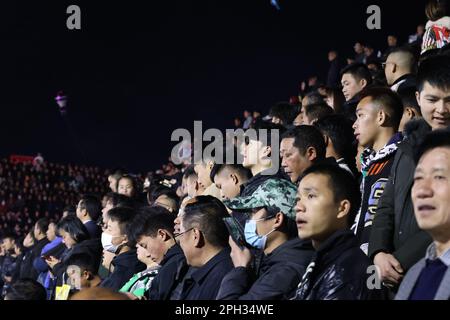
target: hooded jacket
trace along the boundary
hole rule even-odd
[[[295,293],[296,288],[302,277],[312,257],[314,251],[310,242],[299,239],[294,239],[285,242],[277,248],[272,253],[263,256],[259,270],[253,271],[248,268],[240,267],[232,269],[223,279],[217,298],[219,300],[278,300],[291,298]]]
[[[259,173],[254,176],[241,186],[240,195],[240,197],[244,197],[251,196],[258,188],[261,185],[267,180],[270,179],[282,179],[289,180],[283,172],[281,168],[276,174],[272,175],[266,174],[267,170],[263,171]]]
[[[377,298],[376,294],[379,290],[369,290],[367,285],[368,273],[368,268],[371,264],[370,259],[359,249],[359,244],[354,235],[350,230],[339,230],[332,235],[319,247],[314,256],[305,273],[296,293],[295,300],[366,300],[370,298]]]
[[[404,133],[406,137],[399,147],[394,158],[391,171],[390,176],[380,200],[374,217],[369,244],[368,252],[369,256],[372,260],[377,253],[382,252],[391,253],[400,263],[405,272],[425,255],[426,249],[431,242],[431,238],[426,232],[419,229],[414,213],[411,197],[411,190],[416,163],[414,159],[414,152],[423,140],[427,133],[431,132],[431,128],[424,119],[410,121],[407,125]]]

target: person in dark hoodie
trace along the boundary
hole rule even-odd
[[[296,209],[296,219],[299,237],[303,239],[310,239],[315,250],[315,253],[303,277],[298,286],[295,297],[296,300],[362,300],[370,298],[377,298],[380,292],[377,288],[377,283],[368,281],[370,276],[368,272],[371,261],[360,249],[356,237],[349,229],[359,207],[360,195],[357,182],[349,172],[336,165],[316,165],[307,169],[298,189]],[[373,291],[367,284],[373,284]]]
[[[357,107],[356,111],[357,119],[353,125],[355,136],[361,146],[365,148],[361,156],[362,173],[361,188],[362,197],[361,206],[352,229],[359,240],[361,245],[361,249],[367,254],[368,250],[368,244],[372,227],[373,219],[378,202],[385,188],[394,157],[399,145],[402,141],[402,135],[398,132],[398,128],[403,112],[403,107],[402,102],[399,96],[389,88],[379,87],[372,87],[363,91],[361,95],[362,98]]]
[[[65,273],[67,266],[67,261],[72,255],[80,253],[86,253],[90,255],[93,262],[98,268],[100,262],[101,250],[101,245],[98,239],[90,239],[88,231],[82,222],[75,216],[68,216],[62,219],[57,225],[57,232],[61,237],[66,248],[59,258],[46,253],[44,257],[46,262],[49,266],[53,275],[56,279],[56,286],[60,286],[66,283],[67,277]]]
[[[134,209],[123,207],[117,207],[108,211],[108,217],[107,228],[102,234],[101,242],[104,250],[115,255],[111,262],[110,269],[111,265],[115,269],[101,282],[100,287],[110,288],[118,291],[135,274],[146,269],[146,266],[138,260],[134,241],[128,238],[126,233],[127,227],[130,224],[136,213]]]
[[[159,207],[150,207],[143,209],[134,217],[132,222],[128,227],[128,233],[130,238],[134,239],[138,246],[144,248],[151,259],[160,266],[158,273],[152,281],[150,288],[145,295],[149,300],[167,300],[172,299],[172,295],[179,282],[181,269],[185,266],[185,258],[181,249],[174,239],[174,225],[175,215],[163,208]]]
[[[387,286],[396,287],[400,283],[404,273],[425,255],[426,249],[431,242],[431,237],[424,231],[419,229],[414,213],[411,197],[411,190],[416,163],[414,159],[414,152],[420,144],[428,132],[432,130],[441,129],[450,126],[450,56],[437,56],[428,58],[422,62],[419,68],[417,79],[418,86],[417,99],[420,106],[423,119],[412,121],[406,125],[405,132],[406,138],[400,146],[395,156],[389,180],[378,205],[372,228],[371,237],[369,243],[369,256],[380,269],[381,279]]]
[[[355,113],[356,107],[360,99],[359,94],[363,89],[372,84],[372,77],[370,71],[367,66],[361,63],[355,63],[344,68],[341,72],[341,77],[342,91],[344,95],[346,101],[342,108],[343,114],[350,118],[352,121],[356,121]]]
[[[251,218],[246,222],[245,229],[246,242],[256,249],[262,251],[263,255],[256,267],[251,267],[252,254],[250,250],[246,248],[241,249],[231,238],[229,242],[232,249],[231,255],[234,267],[223,279],[217,299],[236,300],[277,300],[291,298],[295,293],[296,285],[301,279],[312,256],[313,251],[310,241],[303,241],[298,238],[294,210],[297,189],[295,185],[285,180],[277,179],[270,179],[263,184],[249,197],[240,197],[224,202],[231,210],[252,210]]]

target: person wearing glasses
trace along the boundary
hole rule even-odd
[[[216,297],[223,279],[226,274],[234,267],[230,255],[230,249],[228,245],[229,232],[222,218],[229,217],[227,210],[220,200],[211,196],[198,196],[188,202],[181,215],[175,220],[179,220],[179,233],[175,235],[176,240],[182,248],[188,265],[197,269],[191,273],[189,277],[185,277],[180,299],[183,300],[214,300]]]
[[[410,49],[406,48],[397,48],[390,53],[386,60],[386,62],[382,63],[386,77],[387,83],[395,93],[402,89],[410,87],[416,87],[416,79],[415,75],[414,75],[417,63],[417,59],[414,53]]]

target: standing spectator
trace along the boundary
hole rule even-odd
[[[362,42],[356,42],[354,46],[355,56],[352,63],[348,63],[350,64],[357,63],[364,63],[365,56],[364,53],[364,46]]]
[[[326,83],[327,87],[335,88],[336,87],[340,84],[340,76],[341,64],[340,64],[338,52],[335,50],[331,50],[328,54],[328,60],[330,63],[328,72],[327,77],[327,81]]]
[[[325,90],[326,96],[324,99],[325,103],[326,103],[331,107],[332,107],[335,113],[341,113],[342,111],[343,104],[345,103],[345,98],[342,92],[339,88],[326,88]]]
[[[247,169],[245,169],[242,165],[234,164],[225,164],[221,165],[216,165],[211,174],[213,176],[213,180],[216,186],[220,191],[220,195],[222,200],[227,200],[232,199],[238,196],[244,183],[246,183],[251,177],[251,172]]]
[[[414,54],[410,49],[404,48],[397,48],[391,52],[387,58],[386,62],[383,63],[387,83],[395,93],[396,92],[401,89],[409,87],[416,87],[416,79],[415,74],[417,62],[416,58]]]
[[[414,35],[410,35],[408,38],[408,43],[411,47],[416,48],[418,48],[418,51],[420,51],[421,46],[423,38],[423,36],[425,32],[425,27],[423,24],[419,24],[416,29],[416,33]]]
[[[402,100],[403,106],[403,113],[401,121],[399,127],[399,132],[404,132],[407,123],[414,119],[416,120],[422,118],[420,107],[417,101],[416,94],[416,87],[407,87],[401,89],[397,92]]]
[[[419,227],[429,233],[434,241],[428,248],[424,258],[414,265],[408,272],[403,280],[396,298],[398,300],[450,300],[450,274],[449,270],[450,262],[450,137],[450,130],[446,130],[437,130],[426,137],[418,152],[420,159],[415,170],[414,181],[411,193],[415,214]]]
[[[414,151],[420,144],[424,136],[432,130],[444,128],[450,125],[450,106],[448,102],[450,98],[450,57],[444,56],[430,57],[421,63],[417,76],[418,88],[417,95],[423,119],[408,125],[406,131],[407,137],[401,145],[395,156],[390,177],[379,203],[374,220],[369,245],[369,255],[380,269],[381,279],[390,286],[395,286],[399,284],[405,272],[425,255],[425,251],[431,240],[429,235],[418,227],[414,214],[411,199],[411,189],[416,163],[414,159]]]
[[[356,120],[355,113],[356,107],[360,99],[358,95],[361,91],[372,83],[372,77],[370,72],[367,67],[363,64],[354,64],[346,67],[341,71],[341,75],[342,91],[347,102],[343,106],[343,113],[352,120]]]
[[[245,130],[249,129],[251,127],[253,120],[252,115],[251,117],[251,112],[247,110],[245,110],[243,116],[244,114],[244,120],[245,118],[242,128]]]
[[[352,228],[360,242],[361,248],[366,255],[368,252],[368,245],[373,219],[377,205],[387,182],[395,154],[402,139],[402,135],[398,131],[398,126],[402,116],[403,108],[402,103],[398,95],[387,88],[377,88],[373,87],[363,92],[361,100],[356,110],[357,119],[353,126],[355,135],[360,145],[365,148],[361,156],[362,172],[361,190],[362,196],[361,206],[358,214],[355,220],[355,224]]]
[[[397,36],[393,35],[388,35],[387,40],[387,42],[388,46],[383,55],[383,61],[386,61],[387,58],[397,47],[398,40]]]
[[[36,244],[33,246],[31,259],[32,263],[41,256],[42,249],[49,243],[49,241],[46,234],[48,229],[49,224],[49,220],[46,218],[41,218],[35,223],[33,231],[34,233],[34,237],[36,240]],[[37,270],[32,266],[31,273],[27,276],[32,279],[37,280],[39,274]]]

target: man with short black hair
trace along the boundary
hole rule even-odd
[[[351,119],[355,121],[355,113],[356,107],[360,99],[358,95],[363,89],[372,84],[372,76],[367,66],[361,63],[355,63],[344,68],[341,72],[341,77],[342,91],[344,95],[346,102],[343,106],[343,113]]]
[[[76,208],[76,214],[78,218],[82,221],[89,233],[91,239],[100,238],[102,232],[100,227],[98,226],[97,221],[102,211],[101,201],[95,196],[91,195],[83,195],[80,200]]]
[[[69,279],[69,283],[74,287],[71,289],[81,290],[89,288],[98,286],[102,281],[97,272],[96,264],[93,260],[91,255],[86,253],[77,253],[79,254],[74,254],[69,257],[66,262],[67,266],[66,273]],[[81,287],[76,288],[77,284]]]
[[[403,112],[403,106],[401,101],[397,94],[388,88],[380,87],[374,87],[366,90],[362,93],[362,98],[356,110],[357,119],[353,125],[355,136],[359,143],[364,149],[361,155],[362,176],[361,185],[361,191],[363,195],[359,212],[352,229],[360,242],[362,250],[367,254],[368,252],[368,244],[374,216],[377,205],[387,182],[395,154],[402,139],[402,135],[398,132],[398,128]]]
[[[183,212],[178,218],[180,221],[180,232],[175,236],[181,247],[185,255],[188,265],[197,269],[191,274],[189,278],[184,280],[184,284],[181,296],[181,300],[210,300],[215,299],[219,290],[223,277],[234,267],[230,257],[230,250],[228,244],[229,233],[222,219],[229,216],[225,206],[216,198],[209,196],[198,196],[188,202]]]
[[[5,296],[5,300],[34,300],[45,301],[47,298],[46,291],[43,286],[36,281],[31,279],[20,279],[13,284],[7,291]]]
[[[273,123],[282,125],[286,127],[292,124],[294,120],[297,115],[297,108],[294,106],[286,102],[280,102],[270,108],[270,112],[269,114],[272,118]]]
[[[334,110],[324,102],[321,103],[313,104],[306,106],[302,108],[303,118],[303,124],[306,125],[313,125],[316,121],[325,116],[330,115],[334,113]]]
[[[307,169],[298,189],[296,211],[296,219],[299,238],[304,239],[310,239],[316,252],[303,277],[298,287],[295,300],[363,300],[374,297],[377,290],[370,290],[368,286],[368,269],[371,263],[367,256],[359,249],[358,242],[353,233],[349,230],[349,226],[353,221],[359,206],[360,196],[358,185],[356,181],[349,172],[335,165],[318,165]]]
[[[220,191],[222,201],[232,199],[239,196],[241,190],[241,186],[249,180],[252,176],[251,171],[238,164],[224,164],[222,165],[216,165],[211,174],[212,178],[216,186]]]
[[[403,113],[401,121],[399,127],[398,131],[403,132],[407,123],[414,119],[419,119],[422,117],[420,107],[417,100],[416,95],[416,87],[406,87],[404,88],[400,88],[397,92],[402,100],[403,106]]]
[[[397,48],[391,52],[388,56],[386,60],[383,64],[387,83],[393,91],[397,92],[401,89],[409,87],[416,87],[415,71],[417,64],[417,60],[415,55],[411,49],[403,47],[404,48]]]
[[[403,141],[395,156],[390,177],[379,203],[374,220],[369,245],[369,255],[380,269],[381,279],[389,286],[397,286],[408,269],[424,256],[426,249],[432,240],[425,231],[419,229],[414,214],[411,198],[411,190],[416,162],[414,158],[414,152],[420,144],[424,136],[432,130],[445,128],[450,125],[450,57],[446,56],[429,57],[421,63],[417,76],[418,90],[416,94],[418,102],[421,108],[423,119],[413,121],[407,125],[405,130],[407,138]]]
[[[296,127],[283,134],[280,147],[280,156],[282,160],[281,164],[284,171],[290,178],[291,182],[295,184],[298,183],[302,176],[304,170],[311,166],[315,162],[325,159],[326,148],[324,138],[318,129],[312,126],[303,126]]]
[[[36,238],[36,243],[32,248],[31,261],[35,262],[35,259],[39,258],[41,254],[42,250],[49,242],[46,233],[48,229],[50,222],[47,218],[40,218],[35,224],[33,230],[35,240]],[[31,270],[31,274],[27,276],[31,279],[37,280],[39,274],[37,270],[33,267]]]

